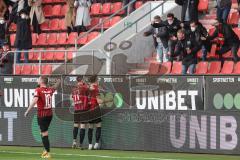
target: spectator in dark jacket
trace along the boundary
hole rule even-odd
[[[22,54],[18,51],[22,50],[26,52],[24,52],[24,62],[27,63],[28,61],[28,53],[26,51],[32,48],[32,40],[31,33],[30,20],[27,14],[27,11],[23,10],[19,12],[19,15],[21,16],[18,17],[17,24],[16,36],[15,45],[17,53],[17,63],[20,63],[21,55]]]
[[[7,25],[3,17],[0,17],[0,47],[4,50],[2,51],[6,51],[5,45],[6,43],[6,39]]]
[[[198,21],[198,8],[199,0],[176,0],[175,2],[178,4],[182,6],[181,19],[182,23],[183,22]]]
[[[182,55],[182,74],[187,74],[188,68],[190,74],[194,74],[197,62],[197,52],[199,51],[200,47],[199,45],[194,38],[192,39],[189,37],[185,36],[185,31],[182,29],[180,29],[177,34],[178,41],[175,47],[174,55],[172,56]]]
[[[233,59],[236,63],[239,59],[239,58],[237,54],[239,47],[239,43],[240,43],[238,35],[233,31],[231,26],[225,23],[217,22],[216,24],[215,22],[216,29],[212,36],[209,36],[209,40],[217,39],[217,49],[216,54],[218,54],[221,61],[223,62],[223,57],[221,56],[225,53],[226,53],[231,50],[233,57]]]
[[[167,20],[163,23],[167,26],[169,35],[169,44],[168,42],[169,53],[167,54],[172,55],[174,53],[174,49],[177,41],[177,31],[181,28],[180,23],[181,25],[181,21],[176,18],[175,18],[173,13],[169,13],[167,16]]]
[[[207,29],[199,22],[192,21],[191,23],[190,21],[190,30],[189,34],[190,38],[194,38],[198,44],[200,47],[201,45],[202,51],[202,60],[205,61],[206,61],[207,57],[207,53],[209,52],[211,47],[210,43],[211,42],[207,40],[208,34]]]
[[[230,13],[232,2],[232,0],[217,0],[217,17],[218,21],[222,22],[227,23],[229,13]]]
[[[161,16],[155,16],[152,24],[150,30],[144,33],[144,36],[148,36],[152,35],[156,44],[157,57],[157,61],[162,63],[168,61],[167,52],[168,54],[168,45],[169,35],[167,27],[162,21],[160,17]]]

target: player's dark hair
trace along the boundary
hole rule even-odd
[[[93,75],[89,78],[89,82],[92,83],[96,82],[97,80],[97,75]]]
[[[78,75],[80,76],[77,76],[77,82],[81,82],[83,80],[83,76],[82,75]]]
[[[48,77],[46,76],[41,76],[42,83],[43,82],[46,86],[48,83]]]

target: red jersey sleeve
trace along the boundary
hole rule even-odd
[[[34,93],[34,97],[40,97],[40,95],[39,88],[36,88]]]

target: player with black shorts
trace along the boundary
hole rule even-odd
[[[60,84],[61,83],[60,79],[53,87],[47,87],[48,83],[48,78],[44,76],[41,76],[38,81],[39,87],[35,89],[35,92],[34,97],[32,102],[25,113],[25,117],[27,117],[28,114],[33,107],[37,104],[37,114],[38,124],[40,128],[41,132],[42,140],[43,145],[45,149],[42,154],[41,157],[44,158],[51,158],[50,151],[50,146],[48,136],[48,129],[51,122],[53,113],[52,112],[52,96],[55,91]]]
[[[87,149],[92,150],[93,148],[92,141],[94,125],[96,128],[96,135],[95,133],[96,138],[96,142],[94,146],[94,149],[99,149],[99,143],[101,135],[101,116],[101,111],[99,105],[99,104],[103,103],[99,96],[99,86],[98,82],[97,77],[98,76],[94,75],[89,78],[89,87],[88,102],[90,111],[89,112],[89,119],[90,119],[89,123],[88,138],[89,144],[89,148]]]
[[[72,148],[76,148],[77,147],[77,143],[76,141],[78,133],[79,127],[80,129],[80,144],[79,146],[82,150],[82,144],[84,140],[85,135],[85,131],[86,125],[88,122],[88,96],[87,98],[88,90],[88,86],[83,80],[83,76],[78,76],[77,79],[77,84],[73,89],[72,93],[72,97],[74,104],[74,120],[73,137],[73,141]]]

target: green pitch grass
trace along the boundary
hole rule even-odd
[[[198,154],[192,154],[172,153],[168,153],[146,152],[129,151],[103,150],[91,150],[93,151],[74,149],[64,149],[54,148],[51,150],[52,154],[52,160],[240,160],[240,156],[226,156],[220,155]],[[18,147],[0,146],[0,160],[39,160],[42,158],[39,158],[42,150],[42,148],[36,147]]]

